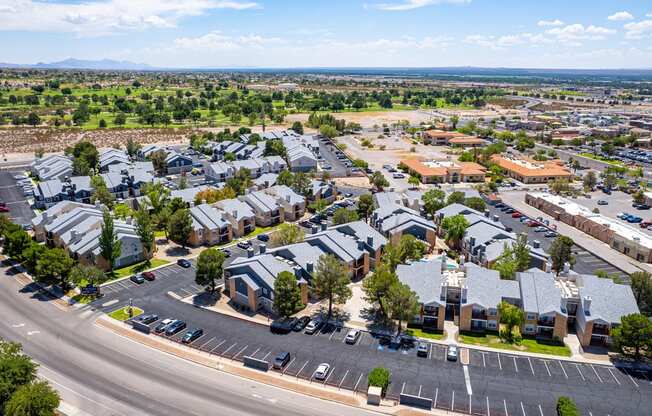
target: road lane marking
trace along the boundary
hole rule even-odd
[[[119,302],[119,300],[117,299],[115,299],[104,303],[100,306],[105,307],[111,306]]]
[[[471,395],[467,396],[469,397],[469,408],[468,413],[471,414],[472,412],[472,397]]]
[[[25,323],[20,323],[18,324],[13,324],[12,327],[15,328],[20,328],[25,326]]]
[[[578,372],[580,375],[583,381],[587,381],[586,380],[582,373],[578,364],[575,364],[576,367]]]
[[[471,386],[469,373],[468,366],[464,364],[463,369],[464,375],[467,392],[470,395],[472,395],[472,388]]]
[[[559,364],[565,376],[565,378],[569,379],[568,378],[568,376],[564,367],[561,361],[557,361]]]
[[[37,335],[35,334],[40,334],[40,331],[36,330],[32,331],[28,331],[27,334],[28,336]]]

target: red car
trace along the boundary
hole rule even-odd
[[[652,222],[646,221],[644,222],[642,222],[639,224],[640,228],[646,228],[651,225],[652,225]]]
[[[150,281],[154,281],[155,279],[155,275],[154,273],[150,271],[147,271],[142,273],[142,277],[146,280]]]
[[[536,227],[542,225],[539,222],[535,221],[531,221],[533,220],[527,222],[527,224],[528,227]]]
[[[519,218],[523,215],[519,212],[515,212],[511,215],[512,217],[513,218]]]
[[[0,206],[0,212],[5,213],[6,213],[10,212],[9,208],[8,208],[5,206]]]

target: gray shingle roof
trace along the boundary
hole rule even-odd
[[[253,218],[255,215],[253,211],[249,205],[237,199],[228,199],[217,202],[217,206],[221,208],[223,211],[228,213],[231,215],[236,214],[234,216],[237,221],[244,219]]]
[[[425,305],[438,305],[445,306],[446,301],[441,299],[441,283],[442,277],[440,260],[435,261],[421,262],[415,262],[409,265],[401,264],[397,266],[396,273],[401,282],[408,285],[419,297],[419,301]]]
[[[258,279],[263,283],[271,290],[273,290],[275,280],[279,273],[286,271],[294,274],[294,271],[292,267],[286,263],[277,259],[272,254],[265,254],[263,255],[258,255],[250,258],[242,257],[236,259],[224,270],[236,270],[241,271],[237,274],[242,274],[243,267],[249,269],[249,273],[245,273],[255,280]]]
[[[562,294],[561,289],[556,286],[553,274],[542,272],[522,272],[517,274],[517,279],[520,283],[522,303],[524,311],[542,314],[548,314],[556,312],[561,314],[566,315],[566,311],[562,309]]]
[[[313,245],[317,245],[326,251],[333,254],[341,260],[347,262],[360,259],[365,254],[358,247],[356,240],[341,233],[335,230],[327,230],[306,237],[305,241]]]
[[[583,313],[585,321],[590,321],[600,319],[609,323],[620,323],[622,315],[623,316],[639,312],[631,287],[627,285],[614,283],[611,279],[600,278],[595,276],[591,276],[581,275],[582,284],[579,288],[580,302],[580,308],[577,313]],[[582,309],[582,299],[588,295],[591,299],[591,303],[588,314]]]
[[[345,234],[355,236],[357,239],[367,243],[367,237],[370,236],[373,238],[372,250],[377,250],[384,246],[388,243],[388,239],[368,224],[360,220],[332,227],[333,229]]]
[[[520,299],[519,284],[517,281],[507,280],[501,280],[497,271],[484,268],[471,263],[465,263],[467,294],[465,305],[475,304],[485,308],[495,308],[504,298],[513,299]]]

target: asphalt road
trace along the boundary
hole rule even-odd
[[[104,416],[125,415],[204,415],[210,414],[299,416],[304,415],[369,415],[373,413],[312,398],[243,379],[183,360],[143,346],[93,325],[98,314],[88,310],[66,312],[59,310],[40,295],[21,290],[16,281],[7,275],[3,267],[0,277],[0,337],[22,343],[25,351],[40,364],[39,374],[49,380],[66,402],[80,410],[82,415]]]
[[[560,395],[570,395],[583,410],[594,415],[646,415],[652,399],[652,373],[612,367],[513,355],[508,352],[484,352],[472,349],[467,374],[460,362],[448,362],[445,356],[445,347],[431,343],[427,358],[417,357],[413,346],[397,349],[390,348],[382,338],[365,332],[355,345],[344,344],[346,329],[321,332],[312,336],[301,333],[274,335],[264,326],[204,310],[170,297],[167,292],[188,296],[193,293],[193,269],[180,269],[177,265],[156,270],[157,280],[139,285],[122,282],[125,287],[105,290],[105,297],[93,304],[94,308],[109,312],[127,304],[131,298],[134,305],[143,308],[146,313],[156,313],[161,318],[185,319],[189,328],[203,327],[204,335],[194,342],[193,346],[217,355],[238,360],[247,355],[269,360],[282,351],[290,352],[294,360],[286,367],[284,376],[310,380],[318,364],[325,362],[333,367],[326,384],[346,389],[365,391],[367,374],[376,366],[388,367],[393,377],[387,395],[395,399],[403,392],[433,399],[437,408],[481,415],[528,416],[554,415],[556,398]],[[178,340],[186,331],[182,331],[171,338]]]
[[[14,223],[19,224],[29,224],[34,216],[34,214],[24,196],[21,188],[19,188],[13,176],[18,173],[23,173],[18,171],[13,171],[9,172],[5,171],[0,171],[0,201],[5,202],[10,211],[8,214]]]

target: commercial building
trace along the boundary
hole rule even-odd
[[[454,131],[446,131],[434,129],[427,130],[422,133],[422,139],[424,144],[462,146],[483,146],[487,142],[477,137],[468,135]]]
[[[486,169],[482,166],[476,163],[471,162],[437,161],[421,161],[417,159],[405,159],[400,162],[399,167],[407,170],[409,174],[419,177],[422,183],[449,183],[472,182],[483,182],[485,178]]]
[[[541,183],[545,183],[559,179],[566,179],[570,180],[572,176],[571,172],[563,166],[563,162],[557,160],[541,162],[527,159],[521,159],[496,155],[491,159],[506,171],[507,176],[526,184]]]

